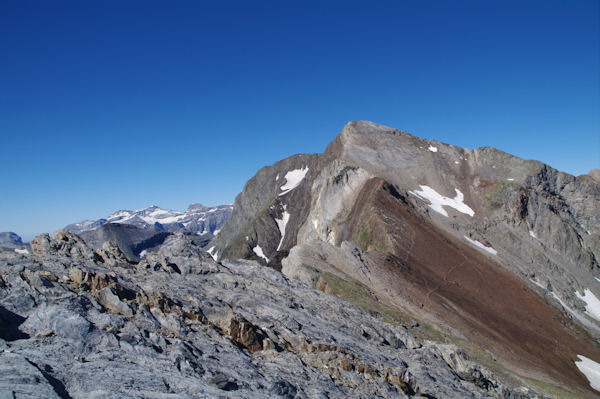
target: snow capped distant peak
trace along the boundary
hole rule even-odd
[[[158,228],[164,229],[170,231],[187,231],[196,233],[203,232],[211,233],[218,232],[231,213],[233,205],[224,205],[212,207],[206,207],[200,204],[191,204],[185,212],[174,210],[165,209],[155,205],[133,211],[129,210],[120,210],[111,214],[105,219],[100,219],[96,221],[86,221],[69,225],[66,229],[75,233],[78,233],[94,229],[101,226],[106,223],[129,224],[142,228],[147,228],[158,224]]]
[[[164,209],[158,208],[154,208],[150,214],[151,215],[156,216],[168,214],[168,215],[177,214],[183,214],[182,212],[174,211],[169,211]]]

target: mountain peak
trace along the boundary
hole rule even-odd
[[[593,290],[600,296],[600,286],[589,278],[591,272],[600,279],[598,240],[600,217],[599,187],[588,179],[578,179],[536,161],[524,160],[491,147],[483,147],[473,150],[422,138],[370,121],[354,121],[348,123],[322,154],[303,154],[295,155],[259,170],[236,199],[234,211],[222,231],[209,245],[216,259],[243,258],[255,260],[322,290],[335,292],[346,284],[360,285],[384,302],[393,304],[413,317],[455,330],[480,347],[488,348],[509,370],[543,370],[549,379],[580,388],[587,384],[576,377],[577,369],[572,359],[584,351],[600,356],[592,338],[579,342],[565,326],[562,309],[582,318],[581,293]],[[557,340],[557,350],[551,353],[538,331],[546,331]],[[586,319],[582,326],[592,334],[600,333],[600,322]],[[282,196],[288,177],[298,175],[305,170],[293,189]],[[535,289],[545,286],[541,295],[559,299],[550,305]],[[332,287],[327,285],[333,275],[345,282]],[[535,320],[535,329],[524,320]],[[497,331],[502,331],[502,340],[498,339]]]

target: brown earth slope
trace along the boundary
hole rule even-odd
[[[390,185],[380,178],[373,178],[364,185],[346,222],[344,231],[339,241],[352,241],[364,251],[364,262],[370,272],[371,286],[377,294],[392,303],[409,303],[456,329],[469,340],[490,351],[504,366],[522,376],[553,382],[586,397],[596,397],[597,393],[590,389],[587,379],[573,365],[577,355],[581,354],[600,361],[600,351],[590,337],[576,328],[560,313],[513,274],[500,266],[493,258],[478,251],[468,243],[437,228],[421,215]]]

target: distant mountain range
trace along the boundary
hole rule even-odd
[[[77,223],[70,224],[65,227],[65,230],[78,234],[95,229],[108,223],[123,224],[132,225],[143,229],[154,227],[160,230],[171,232],[187,232],[199,234],[209,234],[217,235],[232,211],[234,205],[222,205],[213,207],[209,207],[198,204],[191,204],[185,212],[173,210],[168,210],[155,206],[133,211],[129,210],[120,210],[104,218],[96,220],[87,220]]]

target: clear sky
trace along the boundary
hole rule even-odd
[[[40,232],[52,232],[72,222],[103,217],[119,209],[137,209],[152,205],[182,210],[195,201],[209,205],[231,203],[257,169],[297,152],[321,152],[349,120],[370,120],[424,137],[467,147],[492,146],[524,158],[540,160],[576,176],[600,166],[600,4],[597,0],[439,1],[176,1],[88,0],[66,1],[0,0],[0,231],[14,231],[28,240]]]

